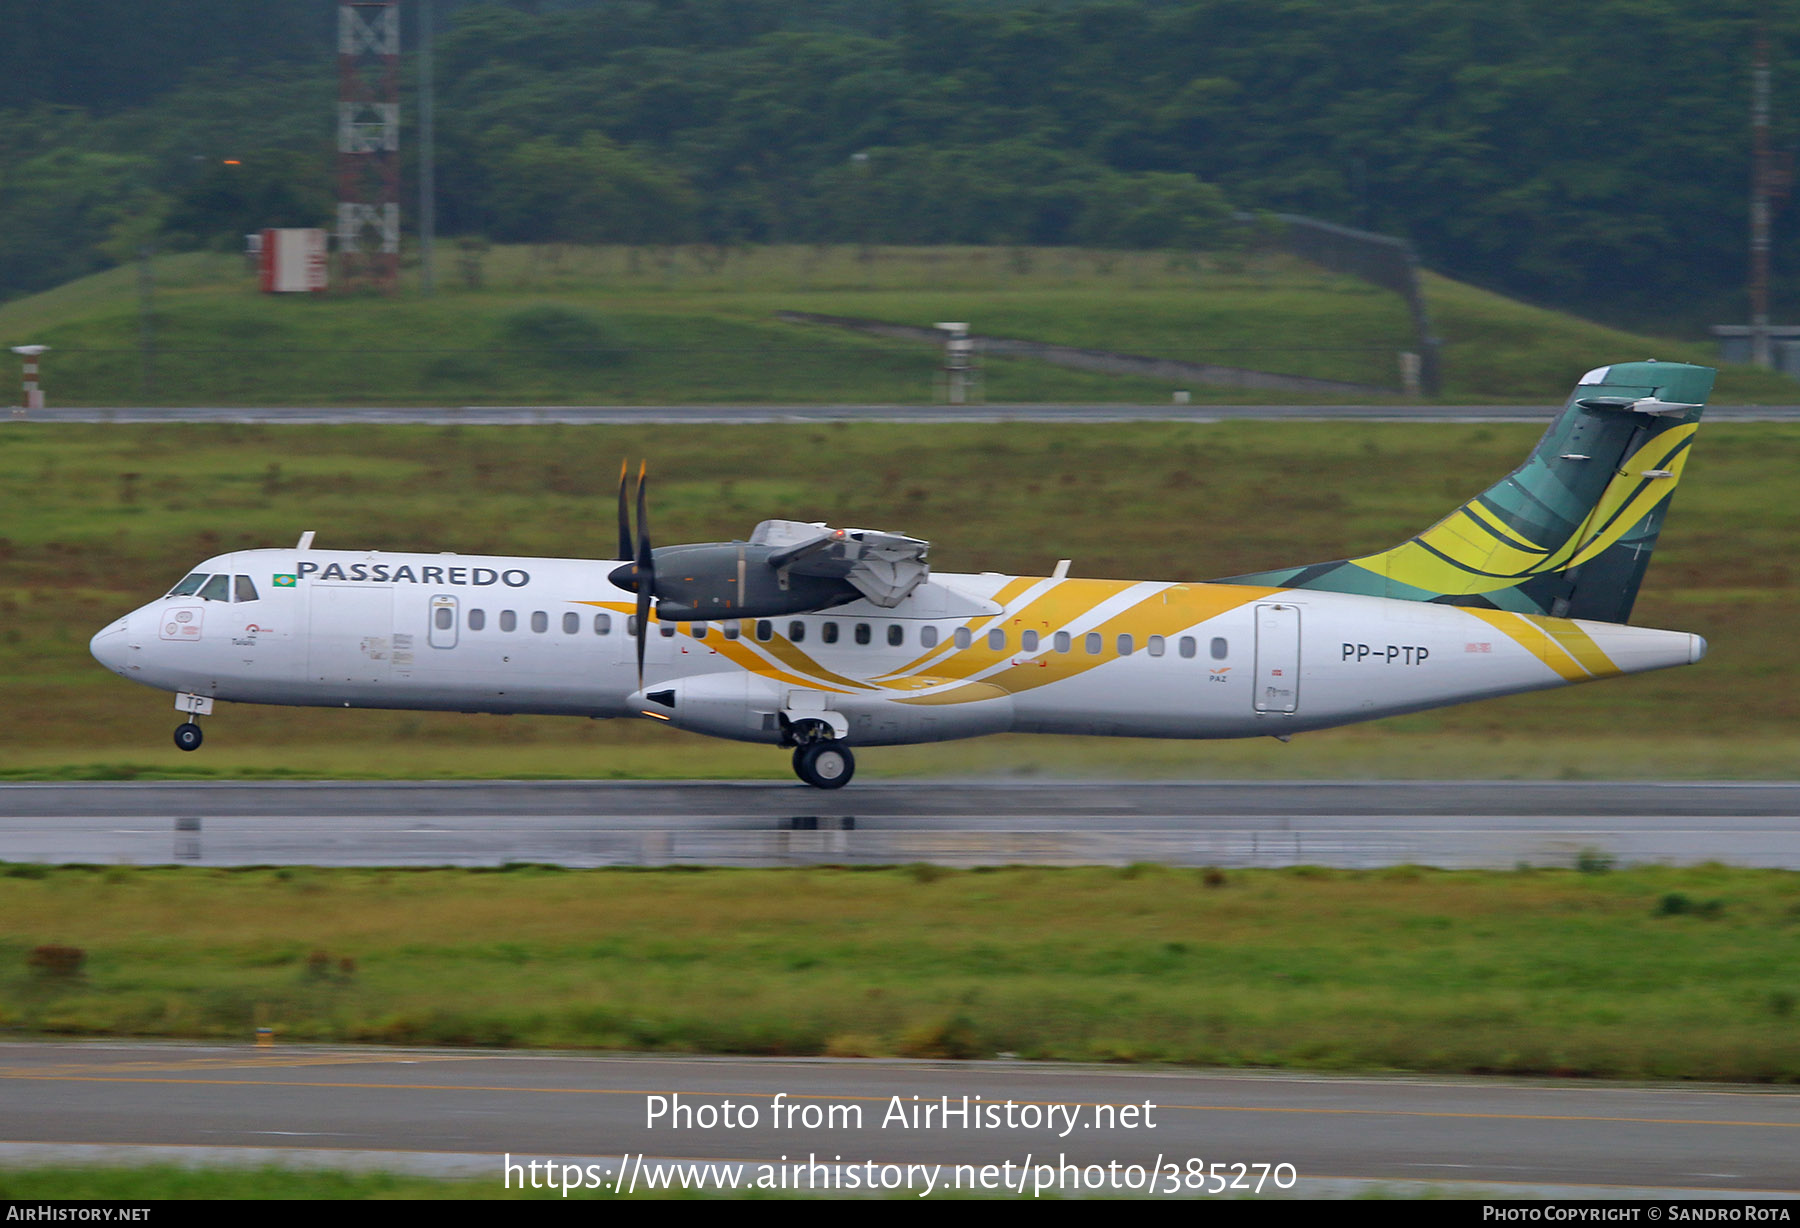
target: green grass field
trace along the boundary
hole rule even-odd
[[[769,516],[887,527],[932,539],[938,569],[1042,574],[1068,556],[1077,575],[1192,580],[1344,555],[1400,541],[1512,467],[1536,438],[1533,427],[1262,424],[1205,425],[770,426],[735,428],[336,428],[0,425],[0,676],[8,680],[13,714],[0,747],[0,778],[180,775],[787,777],[785,754],[637,723],[222,706],[201,753],[183,756],[168,741],[174,717],[168,696],[126,683],[92,661],[86,643],[98,627],[162,591],[200,558],[231,548],[284,544],[315,528],[320,546],[601,556],[612,549],[612,486],[620,456],[652,458],[659,541],[728,540]],[[875,776],[925,773],[1294,777],[1792,777],[1800,742],[1800,687],[1788,629],[1800,495],[1791,471],[1800,429],[1769,424],[1704,427],[1634,619],[1707,636],[1712,652],[1701,666],[1434,712],[1294,740],[1205,743],[1015,737],[866,752],[859,768]]]
[[[1800,1079],[1800,874],[1714,868],[1609,870],[1588,871],[1190,871],[1159,868],[951,871],[932,866],[751,871],[380,870],[6,867],[0,873],[0,1027],[20,1033],[245,1039],[267,1026],[279,1040],[924,1058],[1019,1057],[1062,1060],[1793,1082]],[[80,970],[55,973],[32,955],[45,944],[83,951]]]
[[[157,260],[153,308],[145,317],[136,268],[117,269],[0,307],[0,342],[51,344],[42,379],[52,405],[422,404],[917,403],[933,399],[934,348],[775,321],[783,309],[928,325],[941,320],[968,320],[977,332],[1385,386],[1398,386],[1398,352],[1417,348],[1399,296],[1280,256],[1096,252],[1068,249],[783,247],[747,249],[497,248],[484,259],[481,288],[467,286],[448,259],[434,299],[407,290],[394,298],[261,296],[240,258],[196,252]],[[1445,401],[1558,401],[1580,371],[1625,356],[1710,362],[1711,346],[1626,334],[1429,275],[1425,281],[1435,329],[1444,340]],[[1070,371],[1027,360],[991,360],[985,364],[986,398],[996,402],[1072,401],[1166,403],[1175,388],[1155,381]],[[1717,400],[1788,404],[1800,399],[1800,384],[1768,372],[1736,367],[1722,373]],[[1304,394],[1192,386],[1199,404],[1304,401]],[[577,313],[588,332],[559,330],[531,317],[548,306]]]

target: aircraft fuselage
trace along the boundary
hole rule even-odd
[[[1180,738],[1281,735],[1473,700],[1695,662],[1705,642],[1687,633],[1339,593],[1238,585],[940,573],[890,610],[863,600],[814,613],[775,618],[650,624],[640,691],[632,626],[636,597],[609,582],[615,561],[267,548],[224,554],[196,566],[195,575],[232,577],[225,585],[152,601],[94,636],[93,655],[123,677],[182,696],[247,703],[657,719],[715,736],[778,744],[792,720],[816,716],[853,744],[876,745],[936,741],[1005,731]]]

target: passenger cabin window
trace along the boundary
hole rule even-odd
[[[1027,630],[1022,633],[1021,642],[1022,651],[1029,652],[1036,651],[1039,645],[1039,633],[1035,630]]]
[[[697,640],[706,639],[708,632],[708,626],[704,623],[695,623],[691,625],[691,637]]]
[[[532,613],[530,621],[531,628],[534,633],[545,633],[548,628],[548,614],[543,611],[537,611]]]
[[[987,644],[990,650],[1002,653],[1006,648],[1006,630],[996,628],[989,632],[987,638]]]
[[[821,626],[821,641],[828,644],[837,643],[839,636],[839,628],[837,622],[827,620]]]
[[[804,641],[806,628],[804,623],[799,620],[790,621],[788,636],[790,641],[797,644]]]
[[[634,614],[627,616],[626,629],[626,633],[629,637],[636,638],[639,634],[639,623],[638,616]]]
[[[890,646],[900,646],[904,644],[905,635],[903,627],[899,624],[889,624],[887,632],[887,641]]]
[[[854,635],[855,642],[860,645],[868,645],[871,641],[871,629],[870,624],[860,622],[855,624]]]
[[[771,620],[757,620],[755,633],[758,641],[766,642],[772,639],[774,634],[773,626]]]
[[[562,619],[562,629],[564,634],[575,635],[580,632],[580,616],[574,612],[564,612]]]
[[[229,590],[230,580],[229,575],[219,574],[211,577],[199,591],[198,596],[203,600],[229,602],[230,598]]]
[[[610,614],[602,612],[594,614],[594,634],[599,635],[610,635],[612,621]]]
[[[1096,632],[1086,634],[1084,638],[1084,644],[1085,652],[1089,655],[1100,655],[1102,648],[1102,636]]]
[[[449,630],[453,627],[454,613],[449,606],[441,606],[434,611],[433,617],[436,628],[442,630]]]
[[[1165,651],[1165,640],[1163,636],[1153,635],[1148,638],[1147,649],[1150,656],[1159,658],[1163,656]]]
[[[739,622],[729,622],[722,628],[722,632],[725,638],[732,641],[739,639],[741,632],[741,628]]]
[[[1182,636],[1179,641],[1179,655],[1186,660],[1196,657],[1197,645],[1195,638],[1190,636]]]
[[[1228,641],[1222,637],[1214,637],[1211,641],[1210,649],[1211,657],[1216,660],[1225,660],[1228,655]]]
[[[927,625],[920,629],[920,643],[923,648],[934,648],[938,642],[939,636],[938,629],[933,625]]]
[[[515,611],[509,610],[502,610],[499,616],[499,629],[503,632],[512,632],[516,630],[517,624],[517,616]]]
[[[234,594],[236,602],[253,602],[260,598],[251,577],[237,574],[234,578]]]
[[[1059,653],[1068,653],[1071,648],[1071,634],[1062,630],[1054,634],[1054,649]]]
[[[473,608],[468,611],[467,622],[470,631],[482,631],[485,626],[485,613],[483,609]]]
[[[970,629],[966,627],[959,627],[954,630],[953,641],[956,649],[965,649],[969,647],[972,641],[972,635]]]
[[[179,582],[167,595],[172,597],[177,596],[190,596],[197,592],[208,578],[208,573],[192,573]]]
[[[1116,641],[1116,648],[1119,656],[1130,656],[1134,650],[1134,637],[1130,634],[1119,634]]]
[[[672,623],[664,623],[659,625],[659,632],[662,637],[667,638],[671,638],[675,636],[676,632],[676,626]]]

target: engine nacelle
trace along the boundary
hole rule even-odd
[[[822,610],[858,599],[863,594],[844,579],[779,571],[770,564],[777,551],[774,547],[740,543],[699,543],[657,548],[653,553],[656,572],[656,614],[662,621],[683,621],[773,617]],[[614,570],[611,582],[630,591],[637,590],[631,563]]]
[[[910,596],[930,575],[925,561],[929,542],[876,530],[842,529],[785,521],[764,521],[746,542],[681,544],[651,550],[657,616],[666,622],[771,617],[829,609],[862,598],[889,610]],[[629,561],[609,573],[612,584],[629,591],[639,591],[638,563]]]

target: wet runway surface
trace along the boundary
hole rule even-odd
[[[0,785],[0,860],[133,864],[492,865],[527,861],[582,866],[681,864],[764,865],[933,862],[949,865],[1012,864],[1332,865],[1351,868],[1406,863],[1456,867],[1569,866],[1595,857],[1618,864],[1719,862],[1800,869],[1800,783],[1474,782],[1014,782],[930,780],[858,782],[838,793],[783,782],[151,783]]]

